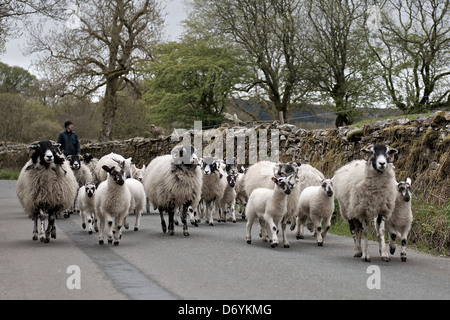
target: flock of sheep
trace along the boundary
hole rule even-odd
[[[396,182],[392,158],[398,151],[385,145],[378,144],[362,150],[367,156],[367,160],[355,160],[338,169],[331,179],[327,179],[320,171],[308,164],[260,161],[239,173],[235,161],[210,158],[199,158],[192,146],[176,146],[170,154],[157,157],[141,169],[136,168],[131,159],[112,153],[96,159],[89,155],[64,157],[59,150],[59,145],[51,141],[39,141],[29,146],[33,153],[22,169],[17,184],[16,194],[25,211],[34,222],[33,239],[47,242],[56,237],[55,218],[59,215],[75,210],[80,210],[82,227],[92,233],[99,230],[99,244],[105,244],[105,225],[108,243],[120,244],[123,227],[128,228],[127,216],[134,211],[136,218],[134,230],[139,230],[141,215],[152,206],[160,212],[162,230],[173,236],[178,212],[183,226],[183,235],[189,236],[187,220],[197,226],[203,217],[209,225],[214,225],[214,220],[226,222],[228,214],[236,223],[235,204],[240,203],[242,218],[246,217],[246,242],[252,244],[251,230],[254,220],[259,219],[259,236],[273,247],[278,246],[278,233],[281,228],[283,246],[289,249],[285,226],[290,222],[297,239],[303,239],[305,225],[315,234],[318,246],[322,246],[331,223],[331,217],[334,210],[334,196],[338,200],[341,217],[349,224],[355,243],[355,256],[370,262],[368,250],[368,227],[373,220],[378,237],[380,255],[383,261],[389,261],[390,257],[385,242],[385,232],[390,236],[390,253],[394,254],[396,237],[401,236],[401,260],[406,261],[406,239],[412,224],[411,197],[411,180]],[[169,217],[167,226],[164,215]],[[45,229],[47,216],[49,225]]]

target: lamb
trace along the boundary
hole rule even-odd
[[[411,228],[413,218],[411,206],[411,179],[407,177],[406,181],[402,181],[397,184],[397,190],[398,190],[395,203],[395,208],[391,217],[385,222],[385,227],[390,237],[390,242],[389,246],[391,255],[395,253],[396,247],[395,241],[397,236],[400,236],[401,242],[401,254],[400,252],[401,261],[406,262],[407,259],[406,254],[406,245],[407,237]]]
[[[297,231],[296,235],[297,239],[303,238],[303,227],[309,217],[312,221],[314,226],[314,232],[317,238],[317,242],[318,246],[323,246],[323,241],[331,225],[331,219],[334,209],[334,202],[332,180],[330,179],[322,179],[320,186],[309,186],[304,189],[300,195],[299,202],[299,211],[297,219]],[[322,232],[322,221],[325,220],[325,228]]]
[[[271,179],[275,184],[273,189],[263,188],[256,188],[251,194],[248,201],[246,211],[247,219],[246,230],[246,239],[248,244],[251,244],[251,229],[255,218],[259,218],[261,229],[265,229],[269,237],[272,249],[273,248],[278,245],[277,231],[282,219],[284,218],[288,209],[287,206],[288,200],[287,202],[288,195],[292,192],[288,182],[289,177],[277,177],[276,170],[274,175]]]
[[[134,229],[134,231],[138,231],[140,226],[140,222],[142,213],[146,210],[146,196],[144,188],[141,182],[135,179],[126,179],[125,184],[129,190],[131,194],[130,211],[134,211],[136,218]],[[129,224],[127,223],[125,217],[124,226],[127,230],[129,228]]]
[[[141,182],[143,181],[144,174],[146,166],[144,164],[143,167],[141,169],[137,168],[133,163],[131,166],[132,178],[133,178]]]
[[[395,207],[396,196],[397,192],[397,186],[393,164],[388,161],[390,157],[399,151],[382,144],[377,144],[361,151],[369,155],[368,160],[354,160],[336,171],[333,180],[335,195],[338,200],[342,218],[349,223],[351,233],[353,234],[355,243],[355,257],[360,257],[365,261],[370,261],[368,250],[368,227],[370,219],[377,218],[376,229],[379,235],[380,252],[382,260],[388,262],[390,259],[384,243],[384,227],[385,223],[391,216]],[[364,243],[361,248],[361,236],[364,235]]]
[[[298,210],[298,201],[300,193],[300,188],[295,187],[298,183],[298,174],[301,163],[275,163],[268,161],[260,161],[248,168],[245,179],[244,188],[248,196],[250,197],[252,192],[257,188],[266,188],[273,189],[273,180],[271,179],[273,172],[277,172],[277,177],[290,177],[288,181],[291,191],[288,197],[288,201],[286,214],[282,221],[283,246],[287,248],[291,247],[287,239],[286,230],[286,225],[288,220],[292,221]],[[263,233],[266,230],[262,229]]]
[[[81,186],[78,192],[77,202],[80,213],[81,220],[83,229],[87,229],[89,234],[92,234],[95,228],[96,233],[98,231],[97,218],[95,211],[95,195],[96,187],[93,182],[89,182],[83,186]]]
[[[71,206],[76,195],[78,184],[72,171],[59,150],[60,144],[47,140],[31,144],[29,148],[34,151],[30,159],[21,170],[16,187],[16,193],[19,200],[25,211],[34,222],[33,236],[32,239],[47,243],[50,241],[50,237],[56,240],[56,231],[55,220],[56,216]],[[46,213],[48,216],[48,226],[45,231],[45,223]],[[37,227],[38,219],[40,219],[40,231],[38,232]]]
[[[143,181],[145,191],[150,203],[159,210],[161,218],[161,225],[164,233],[168,230],[163,216],[166,211],[169,216],[169,234],[174,236],[174,213],[177,208],[182,207],[181,218],[183,225],[183,235],[189,236],[186,217],[189,206],[196,208],[199,203],[201,195],[203,176],[200,168],[198,165],[199,160],[192,146],[176,146],[169,155],[161,156],[154,158],[146,168]]]
[[[202,193],[201,198],[205,205],[206,213],[206,223],[209,223],[210,227],[214,225],[213,220],[213,211],[219,208],[219,202],[222,198],[224,194],[227,185],[226,178],[224,178],[223,172],[221,166],[221,161],[210,157],[208,157],[203,159],[203,175]],[[219,221],[223,220],[219,216]]]
[[[100,183],[97,189],[95,200],[95,207],[96,213],[100,222],[100,227],[99,244],[104,245],[104,233],[105,223],[108,222],[108,228],[107,235],[109,244],[113,242],[113,218],[114,220],[114,246],[118,246],[121,236],[121,229],[123,225],[123,222],[129,211],[131,200],[131,194],[128,188],[125,184],[125,177],[124,169],[126,165],[124,160],[113,159],[116,164],[111,166],[105,165],[101,166],[103,170],[109,173],[106,180]]]
[[[236,180],[236,184],[235,188],[236,192],[236,203],[238,203],[239,207],[239,211],[241,214],[242,219],[245,219],[245,208],[247,204],[248,198],[248,196],[246,192],[244,187],[245,179],[246,167],[245,169],[242,165],[241,167],[243,172],[242,173],[238,173]]]
[[[124,167],[125,179],[131,178],[132,174],[131,169],[131,164],[132,158],[128,158],[126,159],[122,156],[115,153],[111,153],[106,155],[99,159],[95,167],[93,175],[94,181],[97,186],[103,181],[105,181],[107,177],[107,173],[103,170],[103,166],[106,165],[110,167],[118,164],[114,160],[123,161],[125,165]]]
[[[235,187],[236,183],[237,175],[236,171],[232,170],[228,170],[226,177],[226,186],[223,195],[219,201],[219,222],[226,222],[227,218],[226,217],[227,212],[229,211],[231,215],[232,223],[236,223],[235,209],[236,197],[236,192]]]

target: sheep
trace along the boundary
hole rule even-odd
[[[274,170],[277,172],[277,177],[290,177],[288,181],[291,191],[288,197],[288,208],[282,222],[283,246],[289,249],[290,245],[287,239],[286,226],[288,220],[292,221],[298,210],[298,201],[300,192],[300,188],[295,187],[298,183],[298,177],[299,167],[301,167],[301,163],[275,163],[268,161],[259,161],[248,168],[246,174],[244,185],[244,189],[250,198],[252,192],[257,188],[266,188],[273,189],[273,183],[271,178]],[[260,231],[264,232],[264,228]]]
[[[56,231],[55,220],[56,216],[71,206],[75,197],[78,188],[78,184],[72,171],[59,150],[59,144],[49,140],[32,143],[28,148],[34,151],[30,159],[21,170],[16,187],[16,194],[20,202],[29,218],[33,219],[34,223],[33,235],[32,239],[47,243],[50,241],[50,237],[56,240]],[[48,216],[48,226],[45,231],[45,223],[46,213]],[[40,219],[40,231],[38,232],[37,227],[38,219]]]
[[[110,167],[117,164],[114,160],[125,161],[124,171],[126,179],[131,178],[132,174],[131,169],[131,163],[132,159],[131,157],[126,159],[122,156],[115,153],[111,153],[106,155],[99,159],[95,167],[93,175],[94,181],[97,186],[103,181],[105,181],[107,177],[107,173],[103,170],[103,166],[106,165]]]
[[[201,195],[203,176],[200,168],[198,165],[199,160],[196,154],[195,149],[191,146],[176,146],[169,155],[160,156],[153,159],[146,168],[143,181],[145,191],[150,203],[160,211],[162,232],[166,233],[167,227],[163,216],[166,211],[169,216],[169,235],[174,235],[174,213],[177,208],[182,207],[181,219],[183,224],[183,232],[184,236],[189,236],[189,233],[186,221],[186,217],[189,206],[196,208],[199,203]]]
[[[246,230],[246,240],[249,245],[252,241],[251,236],[251,229],[255,218],[259,218],[261,229],[265,229],[270,239],[272,249],[273,248],[278,245],[277,231],[281,221],[285,216],[287,211],[288,195],[292,192],[288,182],[289,177],[277,177],[275,173],[271,180],[275,184],[273,189],[263,188],[258,188],[254,189],[249,198],[246,210],[247,219]]]
[[[214,225],[213,220],[213,213],[219,206],[219,201],[223,196],[227,185],[226,178],[224,178],[223,172],[221,166],[221,161],[217,159],[211,157],[207,157],[202,160],[203,178],[202,191],[201,200],[205,203],[206,213],[206,223],[209,223],[210,227]],[[219,222],[221,219],[219,216]]]
[[[133,163],[131,166],[132,178],[133,178],[141,182],[143,181],[144,174],[146,166],[144,164],[143,167],[141,169],[137,168]]]
[[[382,144],[377,144],[361,151],[369,155],[368,160],[355,160],[345,165],[336,171],[333,178],[334,191],[339,203],[340,213],[344,221],[348,221],[355,244],[355,257],[361,257],[362,260],[369,262],[370,258],[368,251],[368,224],[371,219],[377,218],[376,228],[379,236],[380,253],[382,260],[388,262],[390,259],[384,243],[384,227],[385,223],[391,216],[394,209],[397,191],[397,186],[393,164],[389,162],[389,158],[399,151]],[[361,248],[361,236],[364,236],[364,243]]]
[[[70,155],[65,158],[69,161],[70,167],[72,170],[80,187],[86,184],[86,183],[93,182],[93,179],[92,174],[89,168],[83,164],[82,159],[83,161],[83,157],[76,155]]]
[[[80,188],[78,192],[77,202],[80,213],[81,220],[83,229],[87,229],[89,234],[93,234],[93,230],[98,231],[97,218],[95,211],[95,195],[96,187],[93,182],[89,182],[82,186]]]
[[[134,211],[136,218],[134,229],[134,231],[138,231],[140,226],[140,222],[142,213],[146,210],[146,196],[144,188],[141,182],[133,178],[125,179],[125,184],[129,190],[131,194],[130,211]],[[127,230],[129,228],[129,224],[127,223],[125,217],[124,226]]]
[[[334,209],[334,202],[332,180],[330,179],[322,179],[320,186],[308,186],[301,192],[299,200],[299,211],[297,219],[297,231],[296,235],[297,239],[303,238],[303,227],[308,217],[312,220],[314,227],[314,232],[317,238],[317,242],[318,246],[323,246],[323,241],[331,225],[331,219]],[[322,232],[322,221],[325,220],[325,228]]]
[[[236,170],[228,170],[226,176],[226,186],[223,194],[219,202],[219,218],[218,222],[226,222],[227,219],[225,214],[229,211],[231,215],[232,223],[236,223],[235,209],[236,197],[236,192],[235,188],[237,176]]]
[[[82,156],[83,162],[87,167],[88,167],[91,172],[92,176],[93,175],[95,168],[99,160],[99,159],[95,157],[91,154],[90,153],[86,153]]]
[[[239,207],[239,211],[241,214],[242,219],[245,219],[245,208],[247,204],[248,198],[248,196],[246,192],[244,187],[245,179],[246,167],[245,169],[242,165],[241,167],[243,172],[237,174],[235,190],[236,190],[236,203],[238,203]]]
[[[104,245],[104,233],[105,223],[108,222],[108,228],[107,235],[109,244],[113,243],[113,218],[114,220],[114,246],[118,246],[121,236],[121,229],[123,225],[123,222],[129,211],[131,200],[131,194],[128,187],[125,184],[125,177],[124,169],[126,165],[124,160],[113,159],[116,164],[111,166],[105,165],[102,166],[102,170],[108,173],[107,179],[98,185],[95,198],[95,210],[99,220],[100,220],[100,227],[99,244]]]
[[[397,236],[400,236],[401,242],[401,254],[400,252],[401,261],[406,262],[407,259],[406,254],[406,245],[407,237],[411,228],[413,218],[411,206],[411,179],[407,177],[406,181],[402,181],[397,184],[397,190],[398,190],[395,203],[395,208],[391,217],[385,222],[385,227],[390,237],[390,242],[389,246],[391,255],[395,253],[396,247],[395,241]]]

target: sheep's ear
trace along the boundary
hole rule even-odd
[[[113,159],[112,160],[119,164],[120,168],[123,169],[125,165],[125,159],[124,161]]]
[[[39,150],[40,148],[39,142],[35,142],[31,144],[28,146],[29,149],[34,150]]]
[[[273,177],[271,178],[274,183],[277,184],[278,184],[278,179],[275,177]]]
[[[410,185],[412,184],[412,182],[410,178],[409,177],[406,179],[406,183]]]
[[[145,170],[146,169],[146,165],[144,164],[142,169]]]
[[[115,167],[109,168],[108,166],[104,165],[103,164],[102,169],[109,173],[112,169],[113,168]]]
[[[71,161],[72,157],[73,156],[69,155],[65,158],[70,161]]]
[[[374,153],[373,146],[369,146],[371,147],[363,149],[361,151],[367,154],[373,155],[372,154]]]
[[[389,148],[388,153],[388,155],[393,155],[398,153],[398,150],[393,148]]]

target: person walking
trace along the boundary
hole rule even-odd
[[[73,124],[71,121],[67,121],[64,123],[65,129],[59,135],[57,141],[57,143],[61,144],[61,148],[63,152],[66,157],[70,155],[81,155],[81,150],[80,145],[77,134],[73,131]]]

